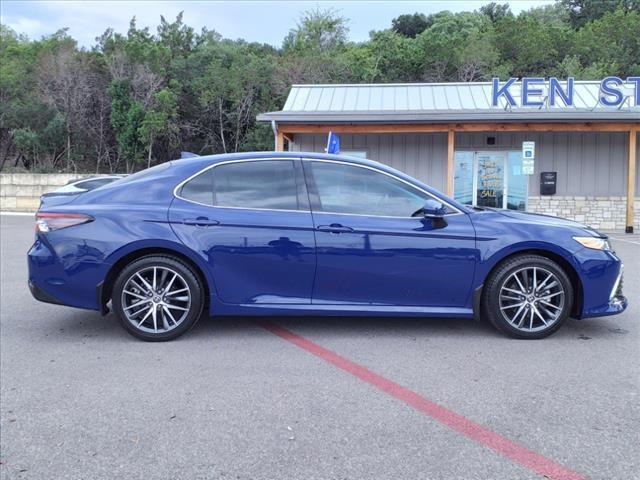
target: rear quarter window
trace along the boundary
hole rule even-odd
[[[180,196],[185,199],[194,202],[207,205],[213,205],[214,196],[213,195],[213,169],[209,169],[193,178],[183,185],[180,192]]]
[[[300,209],[297,193],[296,177],[293,161],[287,160],[254,160],[217,165],[201,173],[184,184],[180,191],[180,196],[184,199],[202,204],[221,207],[257,209],[292,210]]]

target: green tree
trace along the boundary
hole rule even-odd
[[[499,4],[495,2],[492,2],[486,5],[485,5],[480,8],[480,13],[486,15],[490,19],[492,23],[495,23],[505,16],[511,16],[513,15],[508,4]]]
[[[415,38],[422,57],[421,65],[422,75],[425,80],[434,81],[446,81],[457,80],[470,81],[483,79],[487,77],[487,73],[493,71],[498,59],[498,54],[495,44],[493,27],[488,17],[484,14],[464,12],[453,14],[449,12],[442,12],[434,16],[434,21],[432,26]]]
[[[145,112],[140,102],[136,101],[131,98],[131,86],[129,80],[125,79],[114,79],[109,88],[109,94],[112,99],[111,112],[111,124],[114,129],[119,152],[125,159],[126,171],[131,172],[136,162],[140,162],[142,153],[145,147],[140,141],[138,132],[145,117]]]
[[[349,48],[341,59],[347,68],[351,69],[351,77],[358,81],[362,81],[370,83],[379,82],[386,83],[391,82],[414,81],[419,78],[420,53],[415,40],[404,36],[392,30],[386,30],[377,32],[372,32],[370,41],[363,45],[354,45]]]
[[[505,16],[495,23],[496,45],[499,51],[501,67],[512,76],[520,77],[527,76],[549,76],[556,72],[557,66],[567,54],[573,51],[575,40],[575,34],[568,24],[559,19],[552,13],[556,11],[554,7],[548,8],[534,9],[522,13],[516,17],[510,16]]]
[[[309,51],[322,52],[329,52],[341,47],[346,43],[348,29],[346,25],[346,20],[338,15],[334,10],[327,10],[315,9],[304,13],[296,28],[292,29],[286,37],[283,44],[283,50],[286,52],[305,52]]]
[[[144,144],[147,151],[147,167],[151,167],[151,162],[154,143],[158,138],[164,138],[169,141],[171,147],[175,147],[176,143],[176,139],[179,132],[177,124],[178,113],[177,100],[177,95],[167,88],[165,88],[154,94],[154,105],[144,113],[144,117],[138,129],[139,141]]]
[[[430,27],[432,23],[430,18],[423,14],[416,12],[417,13],[400,15],[392,20],[392,30],[397,33],[409,38],[414,38],[425,30]]]
[[[306,13],[285,37],[281,48],[224,38],[215,31],[194,32],[179,13],[173,21],[160,17],[157,29],[139,28],[134,17],[123,34],[107,29],[90,49],[80,48],[64,29],[44,38],[31,40],[0,24],[0,169],[13,168],[47,172],[74,169],[81,171],[132,169],[175,158],[179,150],[213,153],[273,148],[271,126],[255,122],[258,113],[282,108],[292,83],[460,81],[486,80],[494,76],[571,76],[581,79],[594,79],[609,75],[640,75],[640,14],[637,0],[559,0],[555,4],[530,9],[514,16],[506,4],[488,3],[475,12],[400,15],[390,21],[389,28],[371,32],[368,41],[349,42],[347,21],[334,11],[317,9]]]
[[[576,52],[585,67],[597,65],[606,65],[606,75],[616,75],[624,78],[635,75],[640,75],[640,13],[635,11],[626,11],[621,8],[613,12],[607,13],[599,19],[587,24],[577,32]]]
[[[571,25],[575,28],[580,28],[588,23],[601,18],[607,13],[611,13],[617,10],[622,10],[626,12],[633,12],[640,13],[640,0],[561,0],[560,3],[569,13],[569,18]]]

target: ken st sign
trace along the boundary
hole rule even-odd
[[[508,106],[536,107],[551,106],[563,106],[570,107],[574,106],[574,77],[569,77],[565,82],[552,77],[547,80],[540,77],[524,77],[519,83],[517,78],[511,78],[502,84],[498,78],[493,78],[492,91],[492,103],[494,107],[500,106],[499,101],[502,96]],[[631,106],[640,106],[640,76],[628,77],[626,81],[614,76],[609,76],[600,81],[599,103],[608,107],[621,107],[626,102]],[[520,106],[513,94],[519,89]]]

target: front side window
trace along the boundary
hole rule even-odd
[[[182,198],[196,202],[219,207],[224,207],[298,210],[297,188],[293,161],[285,160],[270,160],[268,161],[251,161],[223,164],[210,169],[188,181],[182,188],[180,194]]]
[[[382,216],[408,217],[425,205],[425,200],[432,197],[395,178],[373,170],[356,166],[337,163],[311,161],[310,165],[319,198],[319,211],[337,213]]]

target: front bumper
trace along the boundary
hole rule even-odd
[[[600,315],[612,315],[623,312],[627,308],[628,304],[627,298],[623,295],[624,266],[625,265],[621,263],[619,272],[611,292],[608,304]]]
[[[606,291],[600,287],[596,290],[591,288],[591,297],[585,297],[585,303],[582,314],[579,318],[585,318],[605,316],[618,314],[624,312],[628,305],[628,301],[623,292],[623,288],[624,266],[612,251],[609,255],[616,260],[614,264],[607,267],[603,264],[599,265],[601,272],[601,276],[600,280],[604,281],[607,276],[605,273],[611,268],[615,268],[615,275],[609,276],[608,285]],[[599,302],[594,302],[593,300],[599,297],[603,299]],[[592,283],[600,283],[593,280],[588,284],[593,287]],[[589,288],[585,288],[586,295],[589,295]],[[602,298],[605,291],[609,297]],[[608,300],[604,303],[605,298]],[[608,284],[605,282],[603,286]]]

